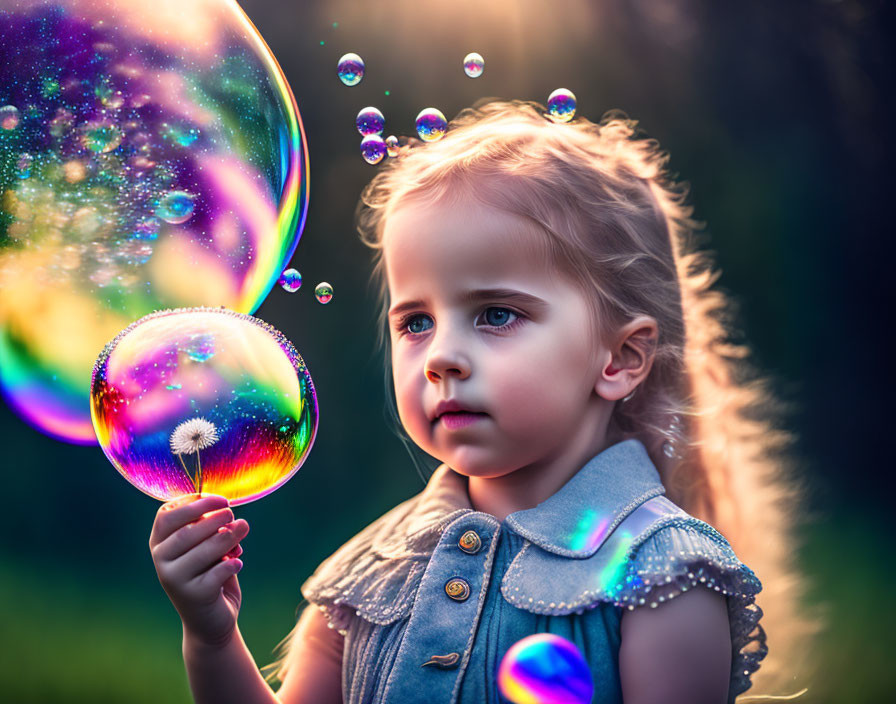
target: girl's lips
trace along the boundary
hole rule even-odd
[[[447,428],[452,430],[465,427],[487,417],[487,414],[479,412],[445,412],[436,420],[441,423]]]

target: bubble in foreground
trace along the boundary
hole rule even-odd
[[[88,444],[97,442],[90,418],[90,371],[103,345],[127,324],[155,310],[201,305],[251,312],[259,306],[292,256],[308,212],[307,151],[295,101],[279,66],[235,0],[165,0],[152,6],[121,0],[0,0],[0,245],[0,390],[12,410],[43,432],[65,441]]]
[[[235,505],[258,499],[282,485],[300,468],[312,446],[318,425],[318,405],[310,373],[292,344],[275,328],[251,316],[219,308],[194,308],[161,311],[144,317],[123,330],[100,354],[93,372],[90,402],[93,425],[103,452],[121,474],[138,489],[164,502],[195,491],[225,495]]]
[[[436,141],[442,138],[445,134],[447,130],[447,121],[443,113],[435,108],[426,108],[419,113],[415,121],[415,128],[420,139],[427,142]]]
[[[464,58],[463,63],[464,72],[468,77],[475,78],[481,76],[484,70],[484,60],[482,56],[475,52],[471,52]]]
[[[282,272],[278,282],[283,289],[290,293],[293,293],[299,290],[302,284],[302,276],[295,268],[288,268]]]
[[[334,292],[332,286],[326,282],[320,282],[315,288],[315,296],[319,303],[326,304],[332,300]]]
[[[358,114],[356,118],[356,125],[359,132],[364,136],[382,134],[385,120],[382,112],[375,107],[364,107]]]
[[[342,83],[348,86],[358,85],[364,76],[365,70],[365,66],[364,62],[360,56],[354,53],[347,53],[339,59],[337,66],[337,74]]]
[[[590,669],[576,645],[565,638],[550,633],[541,633],[526,637],[516,642],[506,653],[502,659],[497,676],[499,688],[504,697],[517,704],[587,704],[591,701],[594,687]]]
[[[387,151],[388,157],[395,157],[399,155],[400,149],[400,144],[398,138],[394,135],[390,135],[385,139],[385,143]]]
[[[387,146],[384,140],[378,135],[373,134],[367,136],[362,139],[360,147],[362,157],[368,164],[377,164],[383,159],[387,151]]]
[[[548,114],[551,120],[559,123],[568,122],[572,120],[575,114],[577,104],[575,95],[571,91],[561,88],[552,92],[548,99]]]

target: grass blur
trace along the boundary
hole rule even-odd
[[[5,559],[0,586],[0,599],[6,608],[0,631],[5,656],[0,659],[0,687],[5,701],[21,704],[189,704],[191,700],[180,654],[180,622],[159,586],[154,591],[142,583],[92,582],[89,576],[18,566],[11,571]],[[889,592],[882,573],[885,552],[879,527],[852,515],[815,526],[802,553],[802,563],[815,582],[811,600],[823,598],[828,604],[830,628],[818,645],[821,679],[796,701],[806,704],[877,704],[888,699],[891,681],[891,653],[877,646],[892,629],[892,612],[887,610]],[[276,580],[259,575],[243,584],[244,604],[239,624],[258,664],[270,663],[272,650],[289,629],[299,597],[287,591],[271,591],[264,583]]]

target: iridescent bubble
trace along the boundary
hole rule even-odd
[[[417,133],[421,140],[429,142],[441,139],[445,134],[447,130],[447,121],[443,113],[435,108],[428,108],[421,111],[418,115],[415,121],[415,125]]]
[[[16,163],[17,175],[21,179],[29,178],[31,174],[31,169],[33,162],[33,157],[27,153],[22,153]]]
[[[220,308],[194,308],[161,311],[144,317],[120,332],[99,355],[92,374],[90,397],[91,417],[99,443],[110,462],[133,486],[163,502],[198,491],[223,495],[235,506],[263,497],[282,485],[302,466],[313,444],[318,426],[318,404],[311,376],[294,346],[277,329],[251,316]]]
[[[484,60],[482,56],[474,51],[464,57],[463,64],[464,71],[468,77],[475,78],[481,76],[484,70]]]
[[[378,135],[373,134],[367,136],[362,139],[360,148],[362,156],[367,163],[372,164],[378,164],[384,157],[387,150],[387,146],[384,140]]]
[[[385,140],[387,151],[388,157],[397,157],[400,151],[400,144],[398,138],[393,135],[389,135]]]
[[[382,134],[384,127],[384,117],[381,111],[374,107],[364,107],[358,114],[356,118],[356,125],[359,132],[364,136]]]
[[[332,286],[326,282],[320,282],[315,288],[315,298],[322,304],[327,304],[332,300],[334,292]]]
[[[1,107],[0,108],[0,129],[8,131],[14,130],[18,126],[20,119],[20,112],[14,105],[6,105]]]
[[[540,633],[523,638],[510,647],[502,659],[497,676],[499,688],[504,697],[517,704],[588,704],[592,699],[594,684],[588,664],[575,644],[564,638],[550,633]]]
[[[558,123],[563,123],[571,121],[575,115],[576,107],[576,97],[572,92],[564,88],[560,88],[552,92],[548,99],[548,115],[551,120]]]
[[[122,134],[118,126],[109,120],[102,119],[88,122],[81,129],[81,140],[83,145],[92,152],[103,153],[109,152],[115,149],[121,144]]]
[[[173,191],[161,197],[154,213],[160,219],[172,224],[181,224],[190,219],[193,215],[195,207],[194,196],[189,193],[182,191]]]
[[[15,412],[42,431],[60,439],[85,444],[97,442],[90,419],[89,372],[102,346],[127,324],[155,310],[206,304],[249,313],[258,307],[291,257],[304,225],[308,202],[306,139],[292,93],[278,64],[235,0],[188,0],[150,5],[119,0],[0,0],[0,339],[0,393]]]
[[[289,268],[284,270],[279,279],[278,282],[283,289],[290,293],[293,293],[299,290],[302,284],[302,278],[300,272],[293,268]]]
[[[360,56],[354,53],[347,53],[339,59],[337,67],[338,76],[343,83],[348,86],[352,86],[356,85],[362,80],[365,70],[365,65]]]

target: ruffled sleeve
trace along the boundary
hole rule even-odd
[[[624,576],[616,585],[614,599],[617,604],[632,609],[644,605],[653,607],[699,585],[703,585],[727,596],[727,602],[732,644],[732,667],[729,691],[729,702],[751,686],[750,677],[767,653],[766,634],[759,622],[764,612],[755,603],[755,597],[763,587],[752,570],[738,559],[724,536],[708,524],[693,517],[672,516],[658,521],[631,544]]]

